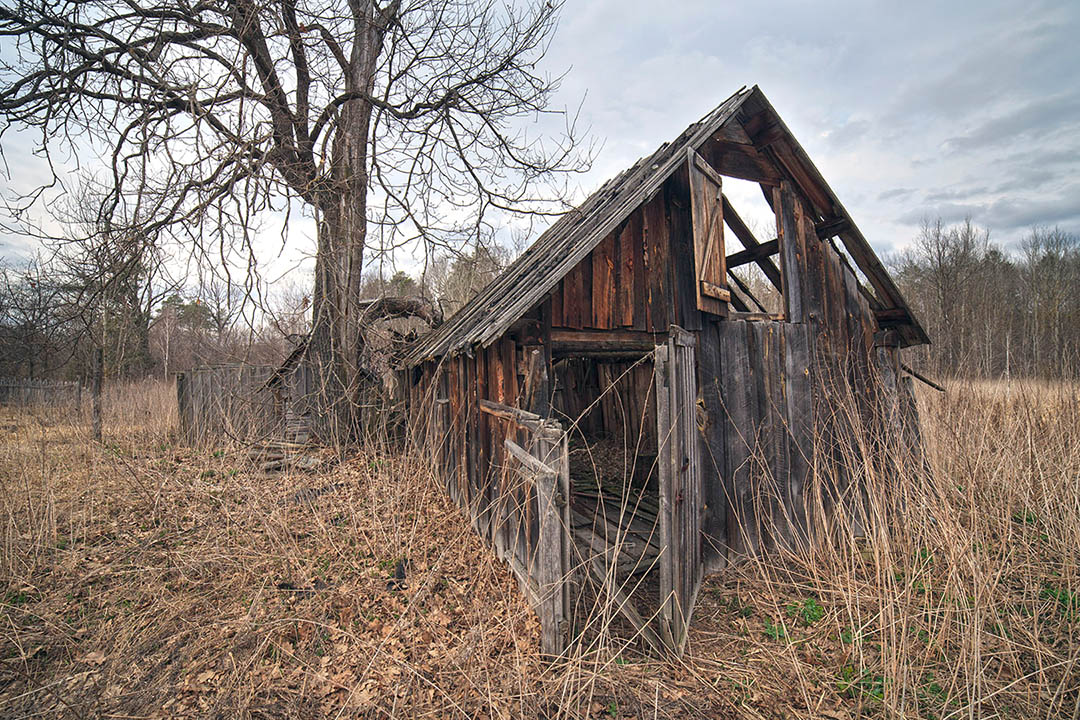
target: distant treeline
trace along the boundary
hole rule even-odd
[[[309,331],[311,318],[310,287],[280,283],[258,295],[247,286],[211,277],[192,288],[168,279],[160,267],[144,262],[96,262],[91,268],[62,256],[59,261],[35,260],[23,266],[0,266],[0,377],[27,379],[78,380],[89,383],[100,348],[105,379],[137,379],[155,375],[165,378],[198,366],[228,363],[278,364]],[[365,299],[386,296],[425,296],[437,299],[447,317],[494,277],[511,258],[508,250],[483,247],[435,259],[420,282],[400,271],[387,277],[377,271],[366,274],[360,292]]]
[[[142,264],[123,264],[123,272],[96,273],[93,278],[107,292],[88,293],[89,282],[61,266],[33,263],[20,268],[0,268],[0,376],[25,378],[86,379],[91,371],[93,348],[103,347],[106,378],[167,377],[198,365],[237,362],[275,364],[309,328],[310,305],[307,290],[294,286],[280,288],[252,315],[252,296],[240,287],[211,282],[189,292],[176,285],[164,288]],[[1010,252],[993,242],[989,232],[969,221],[950,227],[939,221],[925,223],[910,248],[887,264],[934,344],[909,351],[908,362],[938,376],[1080,378],[1080,237],[1054,228],[1035,228]],[[365,280],[364,296],[423,294],[437,299],[447,317],[492,279],[510,259],[508,251],[482,248],[434,262],[419,281],[400,271],[387,278],[375,273]],[[747,278],[748,283],[765,285],[764,278]]]
[[[991,240],[990,232],[968,221],[951,227],[938,222],[926,222],[911,248],[889,264],[908,302],[928,332],[933,345],[913,351],[911,361],[934,374],[992,378],[1006,377],[1077,378],[1080,374],[1080,237],[1056,228],[1033,228],[1010,253]]]

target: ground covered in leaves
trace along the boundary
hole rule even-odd
[[[538,656],[538,624],[507,569],[485,548],[419,461],[393,454],[361,454],[313,473],[262,475],[241,451],[183,448],[166,428],[114,425],[103,446],[88,442],[83,424],[56,413],[7,413],[0,421],[1,543],[0,552],[0,715],[7,717],[134,717],[309,718],[319,717],[638,718],[1077,717],[1080,698],[1080,605],[1077,601],[1078,449],[1075,411],[1009,404],[1015,400],[976,394],[927,411],[934,482],[901,499],[904,510],[877,535],[825,551],[744,564],[705,581],[684,658],[651,658],[604,609],[574,656],[554,665]],[[983,437],[974,445],[958,427],[982,417]],[[1056,436],[1036,447],[1020,434],[1024,427]]]

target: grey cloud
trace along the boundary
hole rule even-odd
[[[1076,53],[1074,29],[1074,10],[1051,6],[1037,9],[1023,16],[1007,10],[1002,17],[983,26],[966,27],[964,37],[949,32],[950,39],[940,43],[929,65],[938,71],[921,73],[908,81],[893,101],[886,117],[890,125],[908,126],[920,118],[944,119],[951,122],[984,112],[998,103],[1008,104],[1011,98],[1046,96],[1058,89],[1062,68],[1073,66]]]
[[[969,188],[945,188],[929,192],[924,197],[924,201],[931,203],[951,202],[969,200],[974,197],[984,195],[989,190],[985,187],[978,186]]]
[[[981,222],[979,219],[987,207],[982,204],[960,203],[940,203],[938,204],[926,204],[908,211],[895,219],[898,223],[912,226],[921,224],[924,220],[940,218],[945,224],[961,221],[969,217]]]
[[[992,228],[1007,231],[1023,230],[1036,225],[1061,225],[1065,230],[1074,231],[1080,228],[1080,194],[1074,186],[1058,196],[1037,200],[1005,198],[992,203],[988,209],[983,223]]]
[[[1075,187],[1069,187],[1057,196],[1038,199],[1006,197],[984,202],[952,203],[925,203],[899,216],[896,222],[911,226],[920,224],[923,220],[940,218],[946,224],[956,223],[968,218],[980,225],[1008,236],[1036,225],[1059,225],[1070,231],[1080,230],[1080,195]]]
[[[1034,190],[1038,189],[1060,178],[1060,174],[1051,170],[1043,168],[1016,168],[1008,171],[1004,176],[1008,178],[994,187],[993,192],[998,194]]]
[[[1022,106],[983,123],[968,133],[947,139],[945,143],[947,149],[957,152],[965,152],[1016,141],[1019,136],[1039,140],[1077,125],[1077,119],[1080,114],[1080,94],[1076,92],[1028,102]]]
[[[910,196],[916,190],[909,188],[894,188],[880,193],[877,197],[878,201],[884,201],[892,199],[902,199]]]
[[[828,145],[835,148],[840,148],[848,146],[864,138],[874,130],[874,124],[867,120],[860,120],[862,119],[848,122],[836,129],[829,132],[827,139]]]

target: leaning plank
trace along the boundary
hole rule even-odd
[[[615,604],[615,610],[628,620],[652,648],[662,654],[666,654],[667,648],[647,622],[638,612],[624,591],[614,583],[609,580],[604,570],[594,558],[587,565],[590,574],[596,583],[610,592],[611,597]]]
[[[900,366],[902,370],[932,388],[942,393],[946,392],[945,388],[939,384],[933,381],[916,371],[906,364],[901,364]]]
[[[540,416],[530,412],[494,401],[481,398],[479,401],[479,409],[485,413],[503,419],[512,421],[530,428],[539,424],[543,420]]]
[[[509,451],[511,455],[529,469],[541,475],[554,477],[559,473],[530,454],[510,439],[504,439],[504,447]]]

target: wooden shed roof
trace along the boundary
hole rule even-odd
[[[503,335],[511,325],[552,291],[559,281],[637,208],[659,191],[665,181],[685,162],[690,149],[697,150],[725,127],[738,123],[739,133],[756,140],[753,145],[775,166],[781,177],[795,183],[814,208],[821,237],[838,236],[871,287],[865,291],[883,326],[896,329],[904,346],[930,342],[877,256],[815,166],[757,86],[738,91],[672,141],[602,185],[577,208],[560,217],[531,246],[449,320],[417,342],[404,359],[407,365],[458,353],[476,345],[486,347]]]

